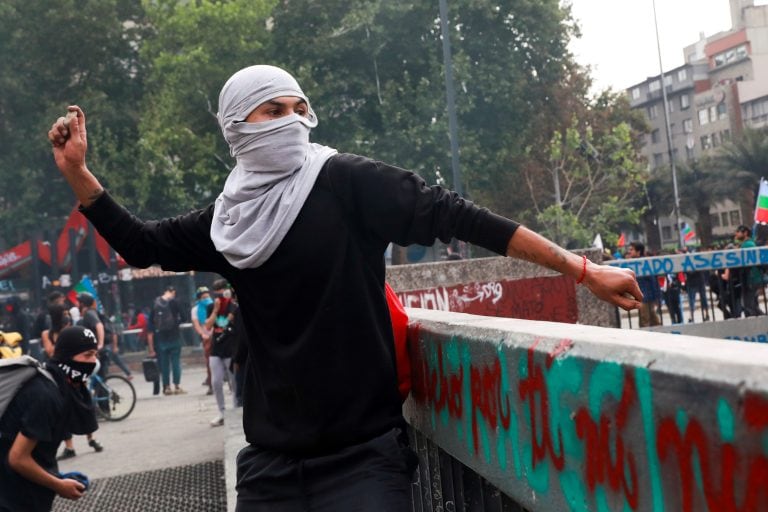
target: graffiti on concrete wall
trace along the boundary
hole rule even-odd
[[[755,392],[718,389],[712,384],[675,383],[676,376],[654,373],[652,369],[573,357],[574,342],[532,339],[526,349],[429,335],[423,332],[414,355],[414,401],[428,429],[438,434],[442,445],[447,438],[461,460],[471,459],[478,471],[522,504],[535,502],[539,510],[608,511],[712,511],[755,512],[768,510],[768,398]]]
[[[516,280],[473,283],[447,287],[443,287],[397,293],[401,301],[407,307],[430,309],[490,316],[575,323],[578,318],[578,309],[576,303],[576,292],[573,279],[562,276],[551,276]]]

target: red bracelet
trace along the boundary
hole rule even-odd
[[[583,255],[583,267],[581,275],[577,281],[576,280],[576,284],[581,284],[584,280],[586,276],[587,270],[587,259],[585,255]]]

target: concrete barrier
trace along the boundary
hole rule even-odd
[[[618,327],[619,323],[615,308],[597,299],[582,286],[577,286],[573,279],[534,264],[511,258],[494,257],[465,260],[393,266],[387,267],[387,280],[406,307],[441,310],[489,316]],[[597,249],[578,251],[594,261],[601,262],[601,252]]]
[[[597,511],[620,510],[645,511],[768,511],[768,347],[760,344],[734,344],[687,336],[530,321],[480,317],[439,311],[409,310],[414,389],[403,410],[411,426],[530,511]],[[437,499],[443,495],[439,479],[430,483],[429,493]],[[442,503],[444,510],[457,504]]]
[[[734,340],[768,344],[768,316],[753,317],[722,320],[722,321],[693,324],[677,324],[644,328],[644,330],[674,334],[680,334],[727,340]]]

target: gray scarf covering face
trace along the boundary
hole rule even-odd
[[[274,66],[256,65],[240,70],[227,81],[220,93],[218,119],[224,136],[237,163],[227,179],[223,191],[216,200],[210,235],[215,246],[234,267],[241,269],[259,267],[270,257],[280,244],[301,210],[325,162],[336,153],[335,149],[309,142],[309,131],[317,125],[317,119],[299,85],[289,73]],[[249,123],[244,121],[253,110],[266,101],[283,96],[299,97],[307,101],[308,117],[292,114],[265,122]]]

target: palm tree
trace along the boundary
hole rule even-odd
[[[743,218],[752,218],[756,195],[755,194],[760,178],[768,176],[768,127],[758,129],[746,129],[741,136],[723,145],[713,160],[714,165],[720,168],[719,185],[732,197],[739,197]]]

